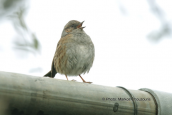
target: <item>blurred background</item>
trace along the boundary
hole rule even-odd
[[[0,71],[12,72],[31,75],[42,76],[50,70],[57,43],[59,41],[63,28],[68,21],[73,20],[84,21],[85,31],[92,39],[95,46],[95,60],[93,66],[88,74],[81,75],[85,80],[93,82],[95,84],[114,87],[117,86],[121,86],[132,89],[148,88],[172,93],[172,45],[172,30],[171,26],[172,18],[172,2],[169,0],[110,0],[77,0],[73,1],[69,0],[24,0],[0,0]],[[55,78],[67,80],[64,75],[57,74]],[[75,77],[69,77],[69,80],[75,79],[79,82],[82,82],[81,78],[73,76]]]

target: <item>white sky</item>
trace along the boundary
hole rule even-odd
[[[82,75],[85,80],[93,82],[93,84],[97,84],[107,86],[121,86],[132,89],[148,88],[172,93],[172,43],[172,39],[167,37],[162,39],[157,43],[153,43],[148,40],[146,36],[153,30],[159,30],[161,24],[157,18],[152,14],[149,6],[145,0],[117,0],[78,0],[37,0],[31,0],[29,10],[26,16],[26,21],[30,30],[36,34],[41,44],[41,54],[36,55],[30,54],[21,58],[15,53],[12,47],[12,42],[17,34],[16,34],[10,21],[4,21],[0,23],[0,70],[3,71],[19,73],[40,76],[42,76],[50,70],[52,59],[54,55],[56,46],[60,38],[64,26],[68,21],[73,20],[84,21],[85,31],[92,39],[95,46],[95,60],[93,66],[88,74]],[[166,19],[171,21],[172,17],[172,14],[170,14],[172,9],[170,0],[157,0],[158,5],[164,10]],[[127,14],[125,16],[120,12],[118,3],[121,3],[126,9]],[[42,71],[35,73],[30,72],[30,68],[39,68],[42,67]],[[57,74],[55,78],[67,80],[64,75]],[[69,80],[75,79],[79,82],[83,81],[78,77],[69,77]]]

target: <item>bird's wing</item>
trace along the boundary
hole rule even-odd
[[[54,65],[55,64],[54,61],[57,61],[55,59],[57,56],[58,51],[61,41],[62,38],[61,38],[58,43],[56,49],[52,62],[51,69],[50,77],[53,77],[54,78],[56,73],[57,73],[56,69]]]
[[[51,69],[48,73],[44,75],[45,77],[48,76],[53,78],[57,72],[63,73],[64,69],[63,71],[62,67],[63,69],[66,64],[67,58],[65,55],[66,53],[66,43],[67,43],[71,40],[69,39],[73,36],[70,34],[69,34],[65,36],[60,39],[57,45],[55,53],[53,59],[51,67]]]
[[[51,70],[46,74],[45,73],[44,77],[50,77],[54,78],[56,73],[57,73],[55,68],[54,65],[54,59],[56,55],[57,49],[59,45],[59,41],[56,48],[55,54],[53,58],[51,66]]]
[[[54,60],[52,61],[51,72],[51,77],[55,77],[56,72],[57,73],[54,66]]]
[[[68,58],[66,54],[66,49],[67,51],[68,45],[67,44],[71,42],[70,39],[72,38],[72,34],[69,34],[65,36],[60,39],[57,45],[57,46],[54,57],[53,61],[54,59],[54,64],[56,71],[62,74],[65,74],[65,72],[64,72],[66,67],[67,59]]]

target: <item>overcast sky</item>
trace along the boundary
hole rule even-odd
[[[95,46],[95,59],[92,67],[89,73],[81,76],[87,81],[91,81],[94,84],[109,86],[122,86],[128,89],[133,89],[137,90],[141,88],[148,88],[172,93],[172,39],[169,37],[163,37],[160,41],[155,43],[150,41],[147,37],[149,33],[155,30],[160,30],[161,24],[157,17],[153,14],[146,0],[106,0],[54,0],[31,0],[29,6],[28,12],[26,16],[26,22],[30,30],[36,34],[41,44],[41,53],[36,55],[31,54],[20,57],[12,47],[12,42],[16,34],[14,29],[10,21],[6,21],[0,22],[0,70],[3,71],[19,73],[40,76],[42,76],[50,70],[57,43],[59,41],[63,28],[68,21],[73,20],[84,21],[85,31],[91,38]],[[169,22],[172,18],[172,14],[171,13],[172,9],[170,0],[157,0],[157,4],[162,8],[165,13],[165,17]],[[67,80],[64,75],[57,74],[55,78]],[[78,77],[69,77],[69,80],[75,79],[79,82],[83,81]],[[119,8],[119,4],[125,8],[125,12],[122,13]],[[33,71],[33,69],[37,69],[41,71]]]

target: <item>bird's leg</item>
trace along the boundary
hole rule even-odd
[[[76,80],[72,79],[74,80],[70,80],[76,82]]]
[[[83,82],[87,82],[80,76],[82,75],[79,75]]]
[[[68,79],[67,75],[65,75],[67,79],[68,81]]]
[[[79,75],[83,82],[86,83],[90,83],[91,84],[93,82],[87,82],[80,76],[82,75]]]
[[[68,81],[68,79],[67,75],[65,75],[67,79]],[[70,80],[73,81],[77,81],[75,80]]]

